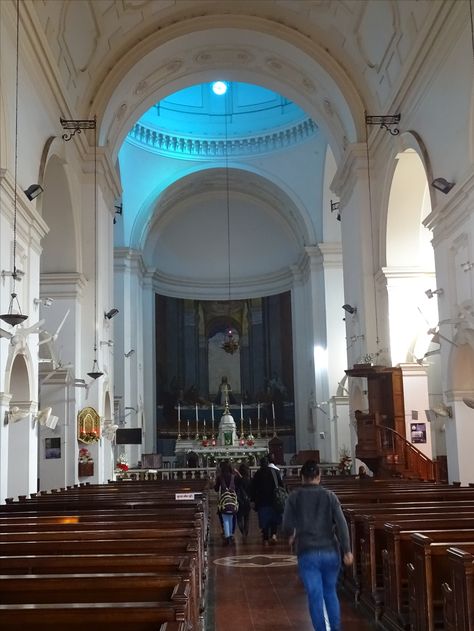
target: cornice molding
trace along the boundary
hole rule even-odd
[[[146,266],[144,262],[142,252],[138,250],[127,248],[115,248],[113,253],[114,259],[114,272],[137,272],[142,278],[151,271]]]
[[[385,280],[389,283],[391,280],[406,279],[415,279],[424,276],[430,279],[435,278],[436,274],[434,271],[427,268],[409,266],[405,267],[397,266],[391,267],[383,267],[376,273],[376,281]]]
[[[227,281],[217,281],[213,279],[178,278],[155,270],[150,272],[153,280],[153,287],[156,292],[170,297],[211,300],[228,300],[229,294],[229,289]],[[239,300],[251,298],[256,298],[278,294],[292,289],[294,281],[293,274],[290,267],[271,274],[251,277],[244,279],[232,279],[231,294],[232,300]]]
[[[310,117],[302,122],[270,133],[238,138],[230,138],[226,141],[221,138],[197,138],[193,136],[170,135],[137,122],[127,136],[129,143],[156,154],[176,158],[198,160],[208,160],[215,157],[220,158],[224,156],[247,156],[264,154],[281,150],[297,145],[316,136],[318,129],[317,125]]]
[[[40,274],[40,283],[41,293],[57,299],[71,298],[75,299],[81,296],[84,289],[87,285],[88,281],[82,273],[72,272],[66,272],[62,273],[44,273]]]

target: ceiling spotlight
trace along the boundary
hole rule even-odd
[[[444,292],[445,291],[441,288],[433,290],[430,289],[426,290],[425,293],[428,298],[428,299],[432,299],[436,293],[436,295],[442,295]]]
[[[346,303],[342,307],[346,312],[352,315],[356,313],[357,312],[357,308],[352,306],[351,305]]]
[[[34,200],[37,197],[43,192],[43,188],[38,184],[31,184],[24,192],[25,194],[30,201]]]
[[[109,320],[111,319],[119,313],[119,311],[117,308],[113,308],[106,312],[105,311],[104,317]]]
[[[212,90],[217,96],[221,96],[225,94],[227,92],[228,86],[226,82],[222,81],[215,81],[212,85]]]
[[[449,193],[449,192],[454,186],[456,184],[448,181],[444,178],[437,178],[433,180],[432,185],[434,188],[440,191],[445,194]]]

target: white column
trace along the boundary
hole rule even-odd
[[[474,398],[474,391],[457,391],[448,393],[447,400],[452,409],[452,417],[445,417],[445,429],[449,482],[460,481],[464,485],[474,482],[474,459],[472,453],[472,447],[474,443],[474,410],[465,405],[462,400],[463,397]]]
[[[156,343],[155,326],[160,326],[160,323],[155,323],[155,293],[151,276],[147,276],[144,281],[143,288],[143,298],[142,302],[143,306],[142,318],[143,326],[143,371],[145,432],[144,449],[146,453],[155,453],[157,444],[156,417],[156,356],[155,347]]]
[[[381,339],[383,331],[379,328],[379,320],[376,316],[376,301],[375,288],[376,254],[378,246],[378,234],[371,215],[377,210],[370,211],[366,144],[361,143],[348,146],[344,160],[340,166],[331,186],[340,199],[341,227],[343,250],[344,276],[344,290],[345,302],[358,309],[354,315],[346,317],[346,329],[348,339],[354,342],[348,349],[348,360],[350,366],[360,361],[360,356],[366,353],[376,353],[383,344]]]
[[[0,504],[4,503],[6,498],[8,495],[8,479],[9,457],[9,424],[4,423],[5,415],[10,406],[11,394],[7,393],[0,393],[0,474]]]

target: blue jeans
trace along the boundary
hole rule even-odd
[[[227,538],[231,537],[233,533],[233,525],[234,515],[232,514],[224,514],[223,512],[222,517],[223,522],[224,536]]]
[[[340,631],[341,625],[340,607],[336,589],[336,586],[341,564],[339,551],[333,550],[312,550],[303,553],[298,558],[299,572],[307,594],[311,619],[315,631],[325,631],[325,626],[323,602],[326,606],[331,631]]]

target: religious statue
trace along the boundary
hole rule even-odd
[[[231,387],[228,381],[226,376],[222,376],[221,382],[219,386],[219,391],[215,402],[219,405],[225,405],[226,401],[229,403],[233,403],[233,398],[231,394]]]

